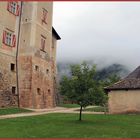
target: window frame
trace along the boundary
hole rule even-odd
[[[41,51],[46,52],[45,50],[46,44],[46,37],[42,35],[41,36],[41,44],[40,42],[41,46],[40,49]]]
[[[12,31],[8,29],[6,30],[4,30],[3,33],[3,42],[6,46],[15,47],[16,45],[16,36],[13,31]]]
[[[11,13],[16,16],[19,16],[20,10],[20,9],[19,5],[17,1],[9,1],[7,5],[7,10]]]
[[[15,68],[16,68],[14,63],[10,63],[10,70],[13,72],[15,72]]]
[[[39,66],[37,65],[35,65],[35,71],[39,72]]]
[[[13,95],[17,95],[16,88],[16,86],[12,86],[12,93]]]
[[[44,8],[42,8],[43,12],[42,10],[42,23],[48,24],[47,23],[47,21],[48,17],[47,19],[48,15],[48,11]]]

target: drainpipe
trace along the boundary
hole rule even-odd
[[[18,32],[17,40],[17,44],[16,57],[16,79],[17,83],[16,81],[17,85],[17,89],[18,101],[18,107],[20,107],[20,103],[19,94],[19,79],[18,74],[19,76],[18,67],[18,60],[19,46],[20,36],[21,22],[22,8],[23,3],[21,0],[21,5],[19,19]]]

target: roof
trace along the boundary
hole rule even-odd
[[[54,36],[55,36],[57,40],[58,40],[62,39],[60,37],[54,28],[52,26],[52,32]]]
[[[138,67],[131,73],[125,78],[122,80],[121,80],[118,82],[110,86],[103,88],[106,90],[118,90],[123,89],[121,90],[134,89],[140,89],[140,66]]]

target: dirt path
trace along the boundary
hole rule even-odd
[[[56,107],[52,109],[33,109],[31,110],[35,112],[25,113],[12,114],[4,115],[0,115],[0,119],[14,118],[18,117],[33,116],[46,114],[53,113],[78,113],[80,112],[76,110],[80,108],[68,108],[60,107]],[[104,112],[92,112],[86,111],[88,112],[84,111],[83,114],[104,114]],[[90,108],[89,106],[88,108]]]

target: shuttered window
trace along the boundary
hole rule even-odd
[[[42,22],[46,24],[47,24],[47,19],[48,11],[45,9],[43,9]]]
[[[15,34],[12,33],[8,31],[3,31],[3,42],[4,44],[9,46],[14,47],[16,46],[16,38]]]
[[[20,5],[19,7],[18,2],[12,1],[14,2],[10,1],[12,2],[8,2],[7,9],[9,12],[17,16],[19,16],[20,10]]]
[[[41,46],[40,50],[42,51],[46,51],[45,50],[46,38],[45,37],[41,35]]]

